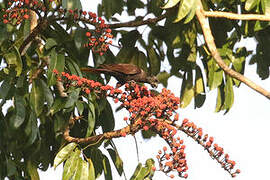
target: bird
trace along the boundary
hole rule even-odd
[[[117,86],[119,87],[128,82],[132,81],[144,83],[149,83],[153,88],[157,88],[159,80],[154,76],[148,76],[146,72],[137,66],[133,64],[104,64],[102,65],[101,65],[97,68],[89,67],[85,67],[81,68],[81,71],[85,72],[100,73],[107,75],[109,75],[115,77],[118,81]]]

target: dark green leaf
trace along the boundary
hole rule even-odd
[[[124,4],[123,0],[102,0],[102,4],[104,8],[105,12],[105,16],[108,21],[113,15],[117,13],[121,14],[123,10],[123,6]]]
[[[35,141],[37,137],[39,131],[38,128],[37,122],[37,118],[34,112],[31,111],[27,124],[25,128],[25,132],[28,137],[28,139],[25,145],[27,147],[28,145],[32,145]]]
[[[61,97],[57,97],[59,98],[56,98],[54,102],[52,107],[51,107],[49,112],[52,116],[53,115],[57,112],[61,110],[63,108],[64,108],[66,101],[67,100]]]
[[[127,6],[128,10],[127,11],[129,15],[135,15],[135,10],[138,8],[144,8],[144,3],[139,0],[127,0]]]
[[[22,62],[20,54],[18,50],[15,46],[13,46],[11,51],[7,53],[4,54],[4,57],[6,61],[10,68],[11,67],[15,67],[16,72],[16,76],[19,76],[21,74],[22,70]]]
[[[51,90],[45,82],[41,79],[40,81],[41,81],[42,88],[44,92],[44,97],[47,103],[48,107],[48,108],[52,108],[51,107],[54,101],[54,98]]]
[[[232,78],[227,75],[226,76],[225,92],[225,101],[223,107],[223,109],[226,109],[226,112],[225,113],[229,111],[229,110],[232,106],[234,101],[234,94],[233,87]]]
[[[108,158],[104,155],[103,154],[102,165],[103,163],[104,174],[105,180],[112,180],[112,175],[110,163]]]
[[[81,90],[80,88],[75,88],[77,89],[74,89],[71,91],[72,92],[68,94],[67,101],[65,105],[65,108],[70,108],[74,106],[75,106],[75,104],[77,101],[79,97],[79,94]]]
[[[115,166],[115,167],[117,170],[119,175],[121,176],[123,172],[123,162],[118,153],[118,152],[115,151],[115,150],[108,148],[110,149],[107,149]]]
[[[110,104],[106,99],[105,103],[106,103],[104,108],[99,117],[99,120],[102,126],[103,133],[104,132],[108,132],[113,130],[115,126],[115,121],[112,109]]]
[[[14,116],[15,116],[13,120],[12,121],[13,123],[12,124],[14,128],[19,128],[21,126],[25,119],[25,102],[23,96],[17,95],[16,93],[15,98],[15,110],[16,112]]]
[[[56,46],[57,44],[57,43],[53,38],[49,38],[46,40],[45,49],[48,50]]]
[[[223,76],[223,72],[219,67],[216,62],[215,62],[212,57],[211,61],[210,59],[207,64],[208,64],[208,71],[209,69],[208,78],[208,85],[210,88],[210,90],[217,88],[222,82]]]

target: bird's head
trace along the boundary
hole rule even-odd
[[[157,76],[149,76],[147,77],[147,81],[153,88],[157,88],[159,82],[157,78],[155,77]]]

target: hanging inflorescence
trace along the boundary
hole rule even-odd
[[[176,111],[178,108],[181,100],[173,94],[170,90],[164,88],[160,94],[153,93],[145,86],[140,86],[134,82],[126,83],[123,90],[107,85],[103,85],[98,82],[66,73],[64,72],[60,73],[54,70],[58,80],[62,82],[67,89],[70,87],[76,87],[81,88],[83,93],[86,95],[92,93],[99,97],[109,97],[113,98],[115,103],[119,103],[123,108],[127,109],[130,115],[129,117],[125,117],[122,119],[131,125],[134,124],[138,125],[140,130],[151,130],[155,132],[166,141],[169,146],[169,150],[165,145],[158,153],[157,157],[160,171],[162,171],[167,175],[172,178],[177,174],[180,177],[186,178],[189,176],[186,172],[188,168],[186,161],[185,147],[183,139],[178,136],[178,130],[182,131],[192,138],[205,148],[213,159],[216,159],[218,163],[220,163],[224,169],[230,173],[233,177],[241,171],[239,170],[233,170],[235,166],[235,162],[229,159],[228,154],[224,154],[223,149],[213,142],[215,138],[203,134],[202,128],[198,128],[194,123],[184,119],[181,125],[176,125],[180,115]],[[125,132],[121,132],[121,136],[125,137],[128,134]],[[130,135],[136,132],[129,132]]]
[[[85,34],[88,40],[88,42],[84,44],[84,46],[91,49],[94,53],[98,53],[99,55],[103,55],[108,49],[110,44],[112,43],[111,39],[113,38],[112,32],[108,25],[106,25],[104,19],[91,12],[88,12],[76,9],[64,9],[58,4],[53,0],[46,1],[48,4],[44,4],[42,1],[34,0],[9,0],[8,7],[2,10],[4,13],[2,17],[0,17],[2,22],[5,24],[19,25],[25,20],[30,19],[30,11],[34,11],[40,19],[38,20],[45,19],[50,23],[53,22],[60,22],[66,24],[73,24],[68,22],[73,21],[74,26],[81,26],[78,22],[82,22],[87,32]],[[86,24],[93,26],[95,27],[91,30]]]

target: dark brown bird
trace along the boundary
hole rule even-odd
[[[146,72],[141,69],[137,66],[132,64],[103,64],[96,68],[89,67],[81,68],[81,70],[85,72],[102,73],[106,75],[114,76],[118,81],[118,84],[122,85],[129,81],[133,81],[132,80],[136,82],[148,83],[154,88],[156,88],[158,84],[158,81],[156,77],[154,76],[148,76]]]

